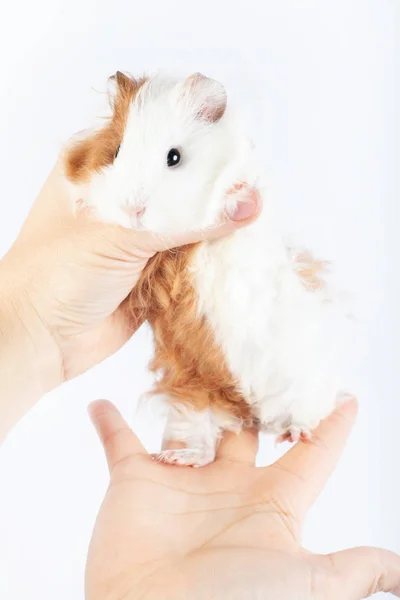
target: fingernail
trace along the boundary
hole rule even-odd
[[[257,213],[258,207],[258,195],[256,191],[251,193],[247,202],[239,202],[231,218],[234,221],[242,221],[247,219],[253,216]]]

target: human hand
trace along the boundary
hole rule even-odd
[[[312,554],[301,547],[301,529],[306,515],[336,465],[356,417],[357,404],[354,400],[343,405],[316,430],[312,442],[299,442],[274,464],[265,468],[256,468],[257,435],[253,432],[245,432],[239,436],[227,434],[221,443],[216,462],[200,469],[162,465],[152,460],[113,405],[104,401],[93,403],[90,412],[106,452],[110,473],[110,484],[96,522],[88,557],[86,576],[86,600],[245,600],[359,600],[380,591],[390,591],[400,598],[400,557],[386,551],[370,548],[356,548],[325,556]]]
[[[231,218],[221,215],[221,222],[211,230],[161,239],[147,232],[136,232],[120,227],[95,222],[85,211],[74,214],[60,162],[55,167],[43,188],[17,240],[0,265],[0,378],[3,382],[0,398],[0,417],[7,411],[2,409],[2,402],[8,410],[7,419],[0,419],[9,423],[8,428],[42,395],[62,382],[80,374],[118,350],[131,336],[141,323],[135,322],[124,301],[134,287],[149,259],[158,251],[201,240],[221,237],[250,222],[258,215],[259,199],[255,191],[249,191],[248,202],[239,204],[236,214]],[[28,394],[24,402],[20,401],[21,394],[26,392],[26,379],[30,382]],[[23,390],[16,389],[17,381],[23,381]],[[9,410],[12,397],[14,406]]]

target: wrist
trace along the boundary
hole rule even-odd
[[[20,262],[5,258],[0,263],[0,421],[1,425],[0,438],[16,423],[18,419],[46,393],[58,385],[62,380],[61,360],[58,348],[36,311],[30,299],[29,286],[29,269],[24,273]]]

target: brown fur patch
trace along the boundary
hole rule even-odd
[[[155,354],[149,368],[159,376],[154,392],[166,394],[172,399],[181,402],[190,403],[195,408],[200,410],[212,405],[230,412],[246,420],[250,418],[250,408],[243,397],[238,391],[234,380],[226,365],[222,352],[215,341],[213,332],[205,318],[198,316],[196,294],[192,284],[189,264],[198,244],[156,254],[149,262],[131,295],[130,302],[135,318],[141,320],[146,317],[153,329],[155,342]]]
[[[103,128],[87,138],[79,141],[68,152],[65,159],[65,168],[67,177],[75,183],[87,182],[93,173],[109,165],[114,161],[117,150],[122,141],[130,106],[143,83],[146,79],[136,80],[118,72],[111,79],[115,78],[117,88],[113,108],[113,115]]]

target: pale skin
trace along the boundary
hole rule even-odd
[[[152,459],[112,404],[100,400],[91,406],[90,411],[106,452],[110,473],[110,484],[98,517],[91,543],[87,568],[87,600],[291,600],[359,600],[380,591],[391,591],[400,598],[400,558],[392,553],[372,548],[356,548],[325,556],[310,553],[301,547],[301,531],[306,515],[338,461],[357,414],[357,402],[351,399],[315,430],[312,442],[300,442],[269,468],[256,468],[257,435],[253,432],[226,435],[220,447],[216,461],[207,467],[198,469],[161,465]]]
[[[269,468],[256,468],[257,433],[224,436],[215,463],[200,470],[158,464],[146,451],[112,404],[102,401],[92,404],[90,412],[106,452],[110,473],[110,485],[98,516],[87,560],[86,600],[245,600],[359,600],[382,590],[400,596],[400,558],[389,552],[372,548],[354,549],[327,556],[316,556],[301,548],[301,528],[306,514],[334,468],[356,417],[358,403],[351,399],[319,427],[311,441],[301,441]],[[14,245],[0,263],[0,439],[48,391],[88,369],[116,351],[131,337],[139,325],[130,318],[124,302],[150,257],[159,250],[207,238],[223,236],[248,223],[257,216],[260,207],[256,194],[249,192],[248,202],[240,206],[236,216],[221,215],[221,222],[209,231],[162,240],[152,235],[96,223],[86,213],[74,217],[59,166],[55,166]]]
[[[222,215],[219,223],[209,230],[162,239],[146,232],[134,232],[120,227],[98,223],[85,211],[74,214],[67,187],[59,164],[57,163],[42,189],[16,241],[8,253],[0,262],[0,304],[1,308],[0,333],[2,341],[0,348],[0,440],[15,423],[46,392],[89,369],[117,351],[133,334],[141,324],[133,321],[124,301],[136,283],[149,259],[158,251],[205,239],[211,239],[226,235],[256,219],[260,207],[257,195],[249,192],[248,202],[240,204],[234,216]],[[25,377],[21,377],[23,368]]]

